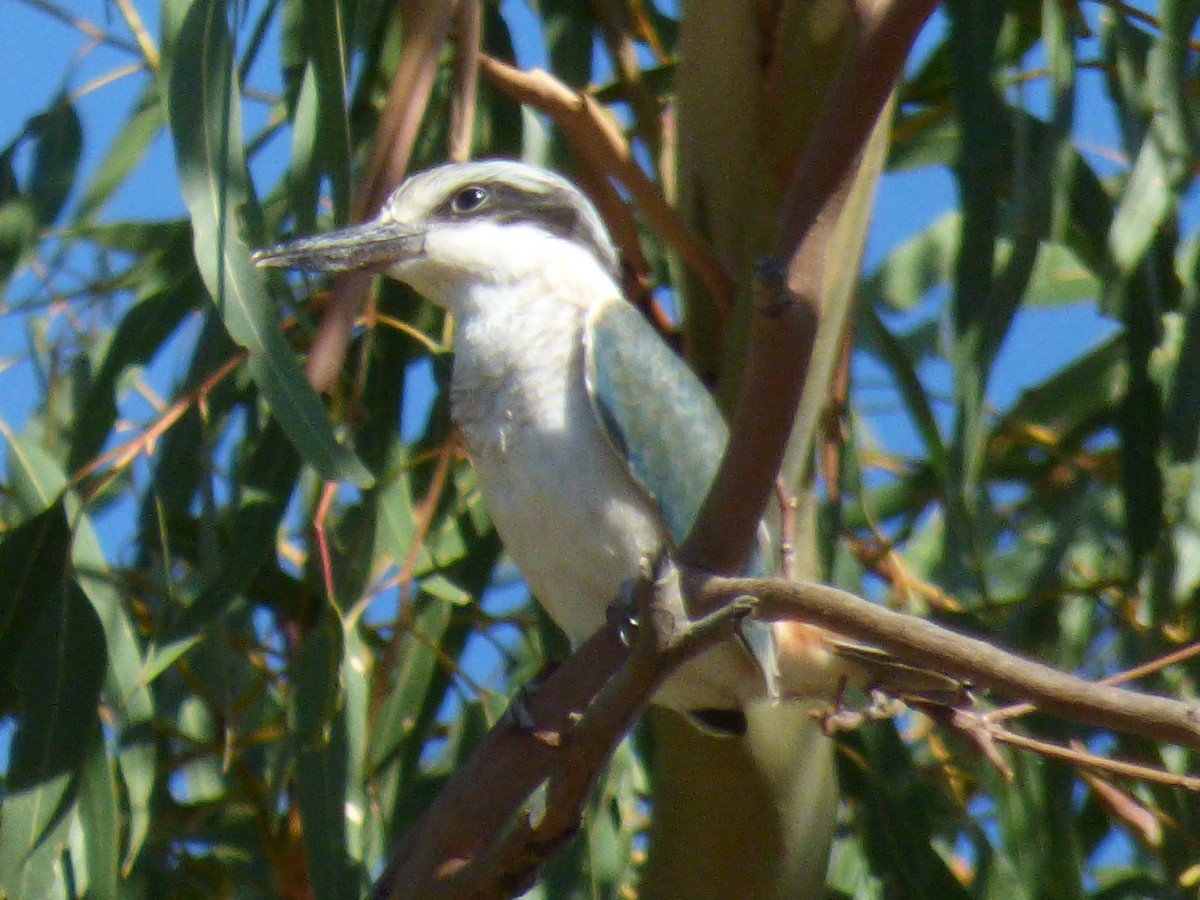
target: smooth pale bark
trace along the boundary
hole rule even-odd
[[[828,88],[838,74],[844,44],[845,6],[842,2],[781,3],[771,39],[754,5],[737,0],[693,0],[685,6],[678,78],[677,201],[690,225],[711,241],[739,288],[738,307],[725,324],[698,284],[686,280],[685,331],[693,360],[703,375],[721,374],[720,396],[736,397],[736,371],[742,360],[753,264],[771,250],[784,191]],[[799,704],[755,709],[747,738],[729,741],[702,735],[673,713],[655,710],[651,718],[656,750],[652,773],[655,806],[649,858],[640,893],[643,898],[823,897],[827,860],[838,807],[831,744]],[[812,541],[815,507],[804,481],[815,432],[851,310],[874,191],[885,159],[891,106],[880,115],[834,238],[825,279],[827,291],[812,363],[784,469],[800,500],[797,576],[818,577]],[[764,72],[763,59],[778,61]]]

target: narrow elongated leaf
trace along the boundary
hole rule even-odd
[[[317,900],[350,900],[359,896],[362,885],[351,859],[348,845],[347,796],[349,758],[346,711],[338,691],[339,674],[345,661],[341,624],[333,614],[327,614],[322,624],[305,638],[295,672],[296,688],[295,730],[298,743],[296,769],[296,791],[311,879]]]
[[[10,897],[47,897],[75,799],[74,781],[88,748],[99,741],[98,701],[105,661],[103,632],[92,606],[73,579],[63,577],[53,590],[36,599],[40,614],[28,641],[18,651],[15,669],[16,688],[25,701],[13,739],[6,784],[8,791],[0,811],[5,826],[0,831],[0,896],[6,891]]]
[[[37,222],[33,204],[26,198],[14,198],[0,203],[0,288],[4,287],[34,244],[37,231]]]
[[[320,173],[329,178],[335,220],[347,223],[350,215],[350,161],[352,157],[349,123],[345,99],[348,78],[349,52],[347,37],[354,27],[353,14],[356,6],[332,0],[312,0],[303,4],[309,57],[313,60],[318,109],[313,135],[320,153]]]
[[[8,791],[0,805],[0,812],[4,825],[0,832],[0,895],[10,898],[51,897],[58,875],[56,868],[70,829],[70,815],[56,815],[70,799],[71,776],[64,771],[33,786]]]
[[[241,112],[227,5],[219,0],[198,0],[187,10],[176,39],[168,84],[169,114],[184,199],[192,216],[196,257],[204,280],[232,338],[249,353],[248,369],[297,449],[325,480],[348,480],[362,487],[373,482],[370,474],[348,449],[337,442],[328,413],[308,383],[292,351],[283,338],[260,274],[253,268],[244,233],[256,212],[241,142]]]
[[[92,606],[105,634],[100,649],[107,664],[106,690],[113,703],[113,717],[122,744],[119,756],[130,808],[130,839],[124,864],[129,865],[139,849],[149,826],[149,805],[155,779],[155,754],[150,734],[146,730],[154,715],[154,704],[148,688],[139,681],[142,659],[139,637],[119,592],[114,588],[104,553],[89,517],[77,508],[77,500],[67,497],[75,529],[72,562],[78,574],[78,585]],[[32,441],[19,437],[10,438],[9,467],[18,500],[28,509],[39,510],[56,501],[66,486],[66,477],[58,463]]]
[[[0,543],[0,572],[6,573],[0,580],[0,681],[7,681],[14,674],[12,670],[19,648],[29,640],[29,633],[36,621],[41,599],[51,594],[63,577],[70,549],[70,537],[63,505],[59,501],[40,514],[5,534]]]
[[[231,546],[222,554],[219,570],[189,608],[181,627],[185,635],[212,620],[238,592],[244,590],[256,573],[274,559],[278,527],[299,474],[300,460],[278,420],[272,417],[253,446],[241,473],[241,500],[230,528]],[[280,598],[280,603],[286,603],[288,598]]]
[[[118,806],[117,787],[112,764],[103,741],[99,738],[89,743],[80,770],[78,815],[84,838],[89,892],[96,897],[117,897],[121,855],[121,843],[122,817]]]
[[[74,181],[82,149],[82,127],[75,107],[64,98],[60,98],[52,108],[31,122],[30,131],[36,138],[33,174],[29,189],[38,223],[44,226],[53,223],[63,208]]]
[[[131,308],[114,332],[103,361],[78,412],[67,469],[76,472],[101,452],[117,418],[118,383],[128,367],[147,363],[178,326],[183,317],[190,312],[190,306],[182,300],[189,293],[184,285],[185,279],[181,278],[166,289],[143,298]]]
[[[441,645],[442,637],[449,626],[453,607],[452,603],[436,600],[424,602],[408,631],[399,641],[396,656],[400,664],[391,674],[392,688],[375,718],[370,738],[369,758],[372,769],[376,769],[388,763],[399,750],[416,723],[416,719],[438,667],[438,660],[434,648]]]
[[[94,171],[81,196],[77,215],[80,220],[92,218],[122,185],[141,162],[154,139],[165,125],[165,109],[155,85],[151,85],[137,101],[123,127],[117,134],[103,159]]]

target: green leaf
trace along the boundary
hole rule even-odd
[[[186,296],[195,294],[184,286],[186,269],[184,275],[166,289],[144,297],[132,306],[112,334],[99,369],[76,415],[71,450],[67,465],[68,471],[76,472],[101,452],[117,418],[118,383],[129,367],[147,364],[190,311],[189,304],[180,301]]]
[[[313,63],[318,107],[312,135],[318,149],[320,165],[319,172],[329,177],[335,221],[348,223],[351,209],[350,174],[349,166],[352,156],[348,112],[345,101],[350,51],[346,44],[347,34],[354,30],[353,13],[356,6],[332,0],[310,0],[302,5],[306,21],[305,35],[308,42],[308,53]]]
[[[13,492],[19,506],[27,515],[35,515],[45,510],[58,499],[67,484],[65,476],[59,463],[35,442],[25,435],[17,436],[5,429],[3,433],[8,440],[7,466]]]
[[[7,791],[0,807],[0,815],[5,826],[0,831],[0,895],[9,898],[38,898],[55,896],[53,888],[58,878],[58,864],[70,830],[70,816],[57,814],[70,799],[71,777],[66,773],[61,773],[31,787]]]
[[[862,299],[876,305],[882,303],[897,311],[911,310],[928,297],[931,291],[950,282],[958,254],[962,215],[952,210],[944,214],[923,231],[897,246],[889,255],[862,283]],[[1103,291],[1102,282],[1070,246],[1052,241],[1042,241],[1020,301],[1024,307],[1049,306],[1097,298]],[[1012,258],[1013,242],[1008,235],[998,236],[995,257],[996,266],[1003,266]]]
[[[72,561],[82,590],[91,603],[103,627],[105,639],[101,649],[107,662],[106,690],[114,703],[112,713],[121,741],[119,756],[130,808],[130,839],[125,864],[131,864],[149,827],[149,803],[155,779],[155,755],[150,736],[142,731],[154,717],[154,705],[148,689],[138,681],[142,663],[140,641],[120,594],[115,590],[99,540],[88,516],[77,509],[77,503],[72,496],[69,501],[75,528]],[[56,501],[66,486],[65,475],[57,462],[28,438],[9,435],[9,469],[18,501],[28,510],[41,510]]]
[[[173,60],[167,84],[169,115],[183,195],[190,212],[195,234],[195,252],[200,271],[232,339],[248,351],[247,368],[291,440],[324,480],[348,480],[359,486],[370,486],[372,476],[350,450],[336,441],[329,415],[308,382],[290,347],[284,340],[261,277],[250,262],[250,249],[244,236],[257,212],[241,143],[241,114],[231,35],[226,21],[227,5],[219,0],[198,0],[190,6],[174,39]]]
[[[122,820],[118,804],[117,787],[112,763],[102,740],[91,741],[80,769],[78,815],[84,839],[89,895],[96,897],[119,897],[118,890]]]
[[[197,644],[201,639],[199,635],[194,635],[172,641],[161,647],[151,647],[148,655],[143,665],[139,678],[140,684],[149,685]]]
[[[1117,206],[1109,232],[1109,242],[1113,259],[1124,273],[1129,273],[1144,256],[1164,219],[1176,207],[1176,191],[1186,171],[1186,164],[1180,154],[1187,152],[1185,147],[1165,147],[1159,130],[1152,128],[1144,140]]]
[[[19,648],[28,643],[30,630],[37,621],[40,605],[60,584],[65,572],[71,541],[63,504],[59,501],[35,517],[6,533],[0,543],[0,570],[6,574],[0,581],[0,683],[11,679]]]
[[[150,145],[165,125],[165,109],[155,85],[151,84],[137,102],[100,163],[95,169],[81,196],[77,218],[82,220],[91,219],[126,181],[143,159]]]
[[[103,629],[90,602],[74,579],[65,578],[51,591],[37,599],[40,614],[30,636],[17,653],[15,671],[18,688],[27,701],[13,741],[8,783],[15,789],[24,789],[64,772],[75,772],[94,727],[98,729],[97,706],[106,657]]]
[[[957,255],[961,228],[961,214],[952,211],[944,214],[923,231],[896,247],[882,264],[863,281],[861,298],[864,306],[876,306],[882,302],[897,310],[908,310],[920,303],[932,289],[949,281]]]
[[[48,226],[56,220],[64,205],[73,184],[82,149],[82,128],[76,109],[64,97],[60,98],[50,110],[30,122],[29,131],[36,139],[33,170],[28,193],[32,201],[36,218],[41,226]]]
[[[345,646],[341,622],[328,611],[321,624],[304,639],[296,666],[295,734],[298,747],[296,755],[296,791],[313,888],[316,900],[357,900],[362,890],[362,879],[351,858],[348,842],[355,823],[348,822],[347,805],[351,748],[347,733],[348,724],[339,690],[339,675],[343,670]]]
[[[919,380],[915,366],[918,360],[911,359],[900,341],[895,338],[876,314],[871,304],[862,304],[859,321],[864,325],[865,338],[877,351],[880,359],[889,369],[911,417],[925,446],[932,467],[940,479],[948,476],[948,454],[928,397]]]
[[[379,488],[376,496],[378,524],[376,534],[377,554],[390,558],[395,565],[403,567],[414,550],[413,543],[417,536],[415,528],[416,510],[412,495],[411,472],[403,469]],[[434,561],[423,542],[416,550],[414,574],[424,573],[432,567]]]
[[[240,470],[240,491],[236,511],[228,530],[228,545],[219,562],[219,570],[205,585],[200,595],[190,606],[180,626],[181,634],[188,634],[214,619],[235,596],[247,588],[254,576],[275,558],[278,529],[299,474],[300,459],[284,432],[282,424],[273,416],[260,435],[247,440],[248,457]],[[288,598],[279,598],[280,605],[286,604]]]
[[[399,640],[395,656],[399,663],[390,676],[392,686],[375,719],[370,738],[369,758],[372,769],[378,769],[387,764],[409,738],[438,668],[438,658],[434,648],[441,646],[443,637],[449,627],[454,606],[450,603],[435,600],[422,603],[411,625]]]
[[[4,201],[0,206],[0,288],[3,288],[26,256],[35,246],[37,231],[36,214],[32,203],[26,197]]]
[[[1194,154],[1200,147],[1197,121],[1200,107],[1191,93],[1192,78],[1186,44],[1200,9],[1194,0],[1166,0],[1163,5],[1164,35],[1147,56],[1148,89],[1155,100],[1154,115],[1144,136],[1133,167],[1117,205],[1109,232],[1109,243],[1113,257],[1122,274],[1128,275],[1147,252],[1161,225],[1177,208],[1184,185],[1191,179]]]
[[[24,702],[12,744],[3,806],[0,810],[4,825],[0,832],[0,893],[13,897],[48,897],[76,798],[74,783],[86,754],[99,742],[98,699],[104,672],[105,649],[102,629],[91,604],[73,579],[60,577],[59,584],[35,600],[39,608],[38,621],[16,656],[14,671],[16,687]]]

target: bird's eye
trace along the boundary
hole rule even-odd
[[[455,194],[451,200],[451,210],[456,213],[461,214],[471,213],[481,208],[488,201],[488,194],[484,189],[477,186],[471,186],[461,190]]]

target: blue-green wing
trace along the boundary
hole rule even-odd
[[[619,301],[600,305],[592,311],[585,327],[585,378],[595,412],[616,449],[626,459],[633,477],[657,503],[676,545],[683,541],[694,522],[716,475],[728,438],[728,427],[710,394],[688,366],[662,340],[633,306]],[[765,673],[769,691],[774,694],[777,668],[773,630],[763,623],[747,621],[742,629],[745,640]],[[748,569],[760,575],[765,571],[761,549]]]

